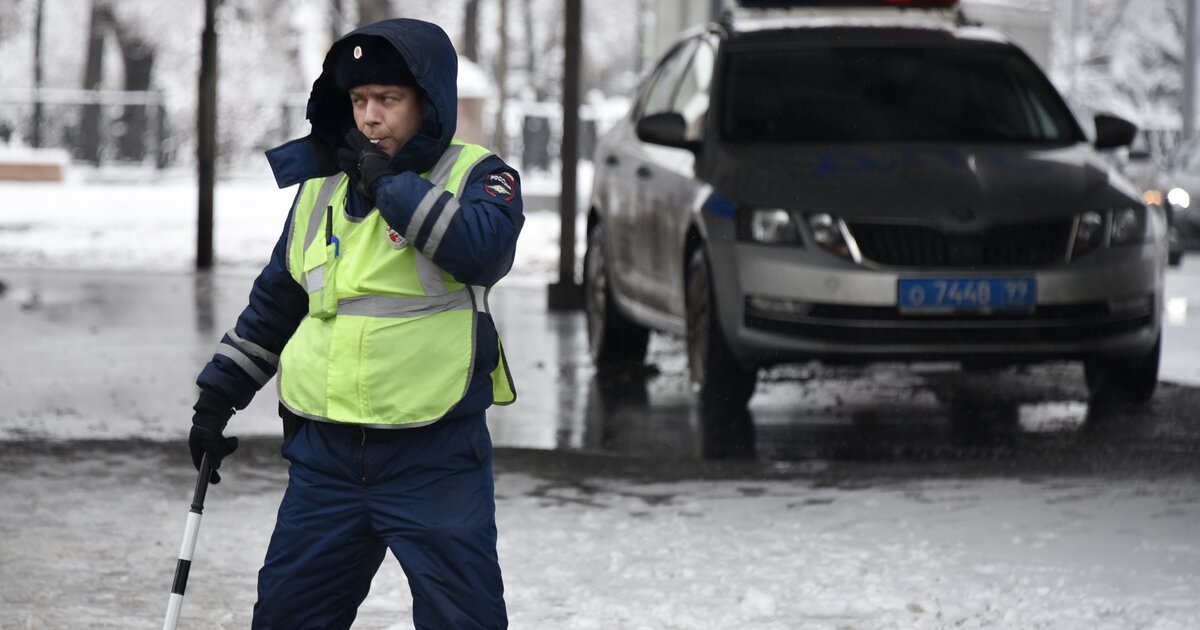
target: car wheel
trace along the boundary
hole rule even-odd
[[[717,305],[713,298],[711,270],[704,248],[698,248],[689,259],[686,281],[686,307],[688,364],[691,383],[700,395],[703,404],[719,404],[723,406],[745,406],[754,391],[757,369],[743,369],[727,346],[717,318]]]
[[[622,314],[614,301],[610,284],[610,274],[603,244],[603,233],[600,225],[596,225],[588,232],[588,243],[584,262],[585,306],[590,354],[596,366],[619,364],[639,364],[644,361],[650,330],[631,321]]]
[[[1153,349],[1143,356],[1124,358],[1094,358],[1085,360],[1084,365],[1085,378],[1091,401],[1109,401],[1142,403],[1149,400],[1157,387],[1161,354],[1161,332]]]

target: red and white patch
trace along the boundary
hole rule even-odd
[[[402,249],[408,245],[408,241],[404,237],[391,227],[387,226],[387,234],[393,248],[396,249]]]
[[[498,197],[506,201],[512,201],[516,195],[517,185],[514,177],[510,172],[497,171],[489,175],[485,178],[484,185],[485,189],[490,196]]]

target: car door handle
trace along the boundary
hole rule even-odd
[[[615,166],[619,163],[619,159],[614,155],[609,154],[604,161],[606,165],[611,166]]]
[[[651,172],[649,168],[643,165],[638,167],[635,172],[638,177],[643,179],[647,179],[651,177]]]

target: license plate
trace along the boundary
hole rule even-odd
[[[986,312],[998,310],[1032,310],[1036,303],[1036,281],[1032,278],[959,278],[955,279],[899,279],[898,284],[898,306],[905,311],[969,311]]]

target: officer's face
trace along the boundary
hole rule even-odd
[[[368,84],[350,89],[350,95],[356,126],[382,150],[393,156],[416,134],[420,127],[424,93],[417,88],[405,86]]]

